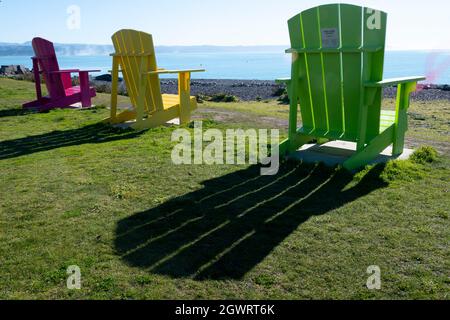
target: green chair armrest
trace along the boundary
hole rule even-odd
[[[367,82],[363,85],[366,87],[384,87],[396,85],[400,84],[416,82],[426,80],[426,77],[422,76],[415,76],[413,77],[395,78],[383,80],[378,82]]]

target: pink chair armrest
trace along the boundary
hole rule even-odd
[[[79,70],[76,72],[85,72],[89,73],[94,72],[101,72],[101,70]]]
[[[95,72],[99,72],[102,70],[87,70],[71,69],[67,69],[69,70],[65,70],[53,71],[49,72],[49,74],[60,74],[69,73],[73,73],[88,72],[86,73]]]
[[[52,71],[47,73],[52,74],[57,74],[72,73],[76,73],[81,71],[77,69],[68,69],[70,70],[66,70]]]

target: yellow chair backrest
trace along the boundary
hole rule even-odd
[[[126,85],[129,97],[135,109],[139,98],[140,86],[145,86],[144,92],[145,108],[144,112],[150,114],[163,109],[163,105],[159,77],[157,74],[153,75],[147,75],[148,72],[157,71],[157,64],[152,35],[143,32],[132,30],[120,30],[112,36],[113,45],[116,51],[114,55],[118,60]]]

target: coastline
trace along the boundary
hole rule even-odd
[[[196,96],[213,96],[219,94],[224,94],[234,96],[243,101],[256,101],[261,100],[276,99],[281,96],[285,86],[269,80],[254,80],[212,79],[193,79],[191,82],[191,95]],[[412,99],[418,101],[446,100],[450,100],[450,85],[428,85],[420,86],[418,91],[412,94]],[[161,79],[161,89],[163,93],[170,94],[178,94],[178,83],[177,79]],[[93,84],[99,92],[104,92],[109,93],[111,88],[111,82],[107,81],[92,80]],[[396,88],[392,87],[384,88],[383,94],[385,98],[396,98]],[[122,81],[119,85],[120,91],[125,94],[125,88]]]

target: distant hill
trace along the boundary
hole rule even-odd
[[[76,56],[89,55],[106,55],[112,52],[112,46],[108,45],[95,45],[73,44],[59,44],[55,43],[55,49],[58,55]],[[30,56],[34,54],[32,47],[30,42],[22,44],[6,43],[0,43],[0,56]]]
[[[279,52],[289,47],[287,46],[159,46],[155,48],[158,53],[187,53],[238,52]],[[97,45],[75,44],[61,44],[55,43],[55,49],[58,55],[75,56],[107,55],[114,51],[112,45]],[[21,44],[9,43],[4,43],[0,42],[0,56],[29,56],[33,55],[33,50],[30,42]]]

